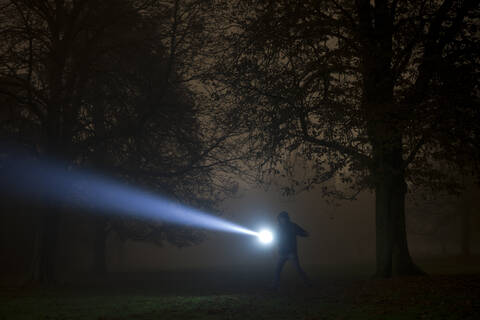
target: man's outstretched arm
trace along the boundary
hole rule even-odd
[[[309,235],[309,233],[305,230],[296,224],[295,225],[295,231],[296,235],[303,237],[308,237]]]

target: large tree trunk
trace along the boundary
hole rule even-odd
[[[59,154],[69,156],[70,148],[72,144],[73,131],[79,106],[81,99],[79,94],[84,88],[86,81],[86,73],[88,69],[85,64],[75,64],[84,60],[84,59],[74,61],[74,45],[76,34],[70,32],[79,21],[78,19],[68,19],[71,6],[63,1],[56,1],[47,9],[56,19],[48,19],[43,22],[48,25],[46,31],[51,42],[43,64],[45,78],[46,100],[47,110],[42,127],[44,135],[45,156],[55,156]],[[44,215],[39,215],[37,226],[34,238],[34,244],[31,277],[33,281],[43,283],[54,281],[54,269],[60,221],[63,213],[61,208],[47,208]],[[27,5],[29,10],[36,10],[37,4]],[[73,71],[65,66],[69,64],[74,67]],[[71,105],[74,97],[77,104]],[[81,5],[72,9],[82,9]]]
[[[49,205],[39,209],[34,239],[33,254],[31,269],[30,281],[42,284],[49,284],[55,282],[55,261],[56,255],[60,221],[60,209]],[[59,150],[59,131],[58,127],[59,119],[57,113],[55,116],[51,118],[47,128],[47,147],[46,154],[49,155],[55,154],[55,151]]]
[[[108,167],[108,155],[105,141],[106,137],[105,114],[105,110],[103,101],[100,101],[95,107],[93,115],[94,126],[95,128],[95,136],[97,140],[97,144],[93,156],[93,166],[98,170],[105,171]],[[94,220],[95,225],[94,228],[95,232],[94,237],[94,253],[93,272],[102,275],[107,272],[106,259],[107,226],[108,222],[108,217],[100,216]]]
[[[394,186],[381,182],[376,189],[376,277],[390,277],[393,275],[418,275],[423,273],[413,262],[410,255],[406,236],[404,202],[405,195],[403,191],[399,190],[400,184]]]
[[[405,196],[407,188],[402,168],[401,148],[395,148],[388,156],[383,159],[382,164],[378,173],[375,190],[376,200],[376,277],[390,277],[394,275],[419,275],[423,273],[412,261],[409,251],[406,232],[405,213]]]
[[[39,218],[36,230],[34,248],[31,271],[31,281],[44,284],[48,284],[55,281],[54,269],[60,222],[60,213],[61,209],[49,205],[39,211]],[[62,69],[56,66],[54,61],[52,69],[50,77],[51,93],[47,119],[44,125],[45,143],[45,156],[54,156],[64,151],[65,139],[62,134],[62,114],[61,107],[64,101],[61,94],[61,77],[57,69]],[[62,190],[57,191],[62,192]]]
[[[361,68],[363,87],[362,107],[368,124],[367,129],[372,148],[373,162],[370,169],[374,182],[376,198],[376,277],[389,277],[395,275],[419,274],[420,270],[413,264],[408,249],[405,226],[405,199],[406,187],[403,164],[401,111],[395,104],[393,96],[394,82],[393,72],[391,68],[393,54],[392,49],[393,23],[388,1],[382,0],[377,0],[373,8],[370,0],[358,0],[356,4],[359,16],[359,38],[362,48]]]

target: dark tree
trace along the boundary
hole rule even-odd
[[[376,275],[382,277],[422,273],[411,260],[406,237],[405,216],[405,195],[411,185],[421,185],[436,189],[457,189],[453,172],[478,173],[480,120],[479,95],[479,16],[478,1],[423,1],[369,0],[347,1],[338,0],[304,1],[238,1],[227,7],[224,12],[229,28],[224,37],[228,44],[217,68],[216,84],[226,88],[226,95],[235,97],[237,110],[256,150],[262,173],[289,175],[292,183],[286,187],[288,193],[308,189],[334,177],[351,189],[337,190],[321,185],[325,194],[351,199],[363,189],[374,190],[376,198]],[[308,174],[302,178],[297,172],[304,165]]]
[[[1,95],[10,99],[5,107],[11,110],[9,120],[3,127],[7,136],[38,147],[39,153],[49,155],[62,153],[68,157],[72,156],[72,139],[78,126],[77,117],[80,107],[82,95],[89,77],[90,66],[92,59],[90,48],[106,26],[122,17],[122,7],[112,11],[112,2],[92,3],[86,1],[70,2],[60,1],[2,1],[1,19],[2,23],[1,37],[2,41],[1,80]],[[32,277],[36,281],[50,281],[53,276],[55,254],[58,237],[60,213],[58,208],[48,208],[43,215],[39,215],[36,230]],[[85,27],[93,25],[96,14],[104,14],[105,20],[93,30]],[[96,4],[97,12],[92,12]],[[31,129],[26,132],[25,127]]]
[[[90,84],[89,92],[96,93],[85,104],[86,112],[82,127],[87,129],[79,135],[80,144],[86,152],[85,159],[93,160],[94,166],[109,170],[125,179],[131,180],[195,207],[217,212],[223,199],[235,192],[237,184],[232,175],[243,170],[236,164],[245,156],[235,148],[237,129],[219,107],[214,106],[202,93],[202,86],[198,81],[204,72],[203,64],[213,46],[210,39],[212,24],[210,3],[205,1],[175,1],[154,2],[146,11],[141,27],[135,30],[128,38],[134,40],[135,46],[127,42],[127,47],[104,56],[102,60],[95,62],[99,67],[95,79]],[[109,219],[101,217],[96,226],[95,263],[97,271],[105,272],[105,246],[108,231],[115,230],[123,240],[150,241],[161,244],[165,241],[177,246],[195,245],[206,237],[203,232],[183,227],[173,226],[156,221],[140,221],[133,219]],[[115,30],[107,39],[125,38],[126,32]]]
[[[236,190],[231,175],[237,168],[234,164],[241,156],[231,143],[231,138],[238,135],[237,128],[222,120],[229,114],[211,106],[205,95],[193,92],[190,86],[199,87],[195,80],[201,69],[196,67],[204,57],[205,37],[200,36],[207,30],[206,17],[208,3],[200,1],[86,1],[1,1],[1,25],[0,96],[6,111],[2,115],[2,138],[13,139],[33,148],[38,156],[61,155],[71,164],[93,168],[142,185],[189,204],[199,207],[212,209],[227,195]],[[176,245],[186,245],[196,243],[204,237],[202,232],[166,225],[159,222],[124,219],[95,218],[95,269],[105,271],[105,242],[108,230],[116,230],[123,238],[159,242],[168,241]],[[43,215],[38,215],[35,257],[32,266],[32,278],[36,281],[52,281],[59,224],[63,213],[60,208],[51,208]]]

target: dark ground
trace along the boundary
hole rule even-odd
[[[287,270],[279,292],[268,291],[270,275],[267,271],[246,267],[233,270],[174,271],[149,273],[123,273],[111,274],[101,279],[78,277],[59,286],[49,288],[31,287],[0,287],[0,319],[198,319],[480,319],[480,270],[479,259],[465,263],[436,260],[424,261],[420,264],[431,274],[425,277],[396,278],[387,280],[371,279],[366,275],[367,269],[354,267],[350,270],[339,268],[308,268],[315,284],[313,288],[304,288],[291,269]]]

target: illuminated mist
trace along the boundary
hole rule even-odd
[[[151,192],[122,183],[110,178],[84,171],[67,169],[65,164],[17,156],[0,159],[0,189],[2,193],[19,199],[57,206],[64,205],[86,209],[103,213],[116,214],[162,221],[197,228],[259,236],[256,232],[215,216],[187,206],[172,201]]]

